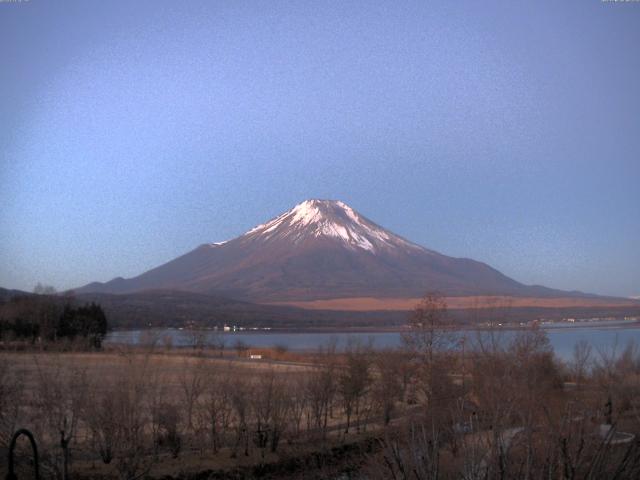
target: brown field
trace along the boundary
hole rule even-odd
[[[452,309],[481,309],[510,307],[514,308],[531,307],[554,308],[579,307],[605,307],[640,306],[640,301],[629,299],[601,298],[577,298],[573,297],[541,298],[513,297],[503,296],[469,296],[465,297],[445,297],[447,306]],[[363,311],[387,311],[412,310],[421,298],[388,298],[354,297],[319,300],[269,303],[273,305],[284,305],[316,310]]]
[[[241,394],[252,420],[265,405],[262,401],[273,401],[273,407],[290,403],[282,397],[263,398],[265,382],[275,375],[274,388],[279,389],[277,395],[300,395],[300,385],[319,370],[313,355],[304,356],[269,349],[251,350],[264,356],[262,360],[252,360],[227,351],[223,357],[218,352],[176,349],[113,348],[103,352],[0,351],[0,387],[6,382],[10,390],[19,385],[18,397],[20,405],[14,417],[0,408],[0,455],[4,460],[11,432],[20,427],[31,429],[36,436],[46,472],[45,478],[53,478],[60,474],[51,469],[59,465],[59,449],[56,429],[71,419],[81,419],[74,429],[74,439],[71,443],[74,473],[80,478],[124,478],[117,473],[116,460],[107,465],[100,460],[92,449],[91,417],[106,413],[95,411],[94,398],[102,402],[125,395],[142,396],[127,407],[132,417],[125,424],[146,418],[142,441],[148,442],[151,435],[148,416],[154,402],[175,406],[180,416],[179,427],[182,444],[179,456],[174,458],[163,446],[155,456],[148,454],[136,459],[144,464],[150,478],[178,478],[182,475],[214,470],[218,472],[245,469],[250,473],[257,465],[286,463],[292,458],[303,459],[318,452],[317,434],[306,415],[302,419],[304,433],[295,434],[287,421],[285,439],[277,452],[255,447],[253,435],[248,439],[250,447],[245,455],[235,443],[236,427],[232,418],[218,451],[212,453],[204,425],[199,423],[210,407],[206,400],[218,388],[227,388],[230,395]],[[354,430],[345,443],[344,429],[345,415],[337,406],[328,421],[322,445],[324,449],[363,441],[367,436]],[[31,474],[24,443],[18,461],[22,475]],[[193,428],[186,423],[187,409],[193,408]],[[54,396],[42,401],[37,400],[44,392]],[[6,475],[6,465],[0,465],[0,479]],[[372,426],[380,421],[377,417],[366,422]],[[6,393],[0,388],[0,407]],[[49,423],[53,417],[61,417],[53,424]],[[224,384],[225,375],[233,384]],[[70,407],[76,401],[83,406]]]
[[[351,471],[371,480],[405,478],[397,472],[417,470],[416,480],[478,478],[465,476],[469,465],[484,474],[479,478],[565,478],[640,478],[640,347],[631,343],[618,358],[591,351],[587,344],[579,347],[568,364],[555,360],[544,331],[534,327],[506,337],[498,331],[483,332],[483,347],[475,352],[446,347],[450,332],[426,327],[412,332],[404,349],[380,351],[355,343],[341,353],[331,349],[295,355],[282,349],[260,350],[265,359],[249,360],[246,350],[224,351],[207,348],[177,349],[166,347],[111,348],[107,351],[54,351],[71,345],[42,344],[27,350],[24,344],[5,344],[0,354],[0,458],[6,458],[10,434],[23,426],[35,433],[44,478],[85,480],[90,479],[222,480],[295,478],[300,479],[351,478],[344,474]],[[18,451],[19,478],[30,478],[30,457],[24,441]],[[602,437],[601,430],[610,425],[615,435]],[[0,478],[5,478],[7,465],[0,462]],[[570,466],[575,475],[562,475]]]

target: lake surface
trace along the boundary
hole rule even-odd
[[[206,343],[224,342],[226,348],[233,348],[239,341],[250,347],[264,348],[282,346],[293,351],[303,351],[314,350],[327,345],[332,341],[336,342],[338,348],[343,348],[351,341],[370,342],[374,348],[393,348],[402,345],[402,337],[400,332],[293,332],[251,331],[227,332],[201,331]],[[640,323],[633,321],[621,321],[604,321],[572,324],[562,323],[542,327],[546,332],[556,355],[560,358],[566,360],[570,358],[575,344],[583,340],[592,345],[595,355],[599,351],[610,353],[614,351],[619,352],[632,340],[640,346]],[[109,344],[132,344],[141,345],[156,342],[160,345],[169,340],[174,347],[194,345],[194,333],[188,330],[172,329],[152,329],[148,330],[114,331],[108,334],[105,342]],[[473,345],[479,336],[487,333],[482,330],[461,330],[454,333],[457,338],[465,338],[469,345]],[[501,329],[500,334],[507,338],[518,330]]]

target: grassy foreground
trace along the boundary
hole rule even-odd
[[[250,360],[246,351],[226,352],[211,349],[123,348],[97,352],[0,351],[0,454],[4,459],[11,432],[23,426],[34,432],[41,454],[43,478],[67,479],[112,478],[124,479],[363,478],[374,480],[390,478],[437,479],[638,478],[640,471],[640,350],[634,343],[617,350],[593,352],[587,344],[578,344],[571,361],[564,364],[555,359],[544,332],[535,328],[505,335],[501,330],[479,330],[474,345],[459,345],[446,330],[428,328],[429,310],[420,318],[422,327],[411,332],[403,349],[378,351],[357,342],[341,353],[330,345],[310,354],[292,354],[283,350],[262,350],[262,359]],[[19,471],[28,479],[31,466],[25,441],[18,448]]]

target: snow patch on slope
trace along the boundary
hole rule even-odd
[[[317,202],[308,200],[294,207],[289,213],[294,215],[291,221],[292,224],[297,224],[305,226],[317,221],[321,220],[322,216],[320,209]]]

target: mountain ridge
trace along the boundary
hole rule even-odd
[[[354,297],[419,297],[427,291],[437,291],[450,296],[481,295],[505,295],[530,297],[579,296],[594,296],[578,292],[567,292],[540,286],[528,286],[510,278],[485,263],[471,259],[450,257],[416,244],[383,228],[341,201],[310,199],[233,239],[221,242],[203,244],[181,256],[130,279],[119,277],[105,283],[94,282],[79,288],[77,292],[127,293],[157,289],[181,290],[207,294],[213,293],[254,302],[306,301]]]

